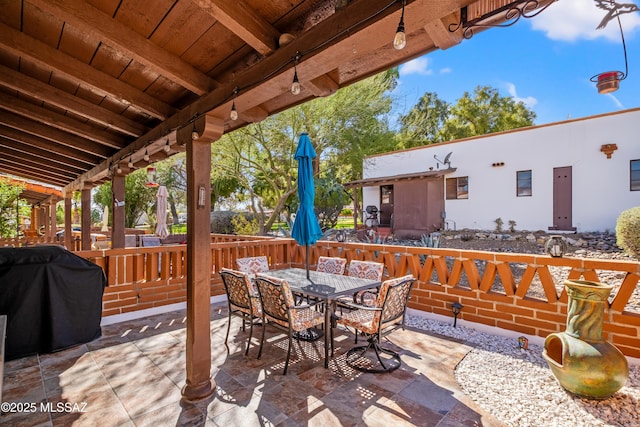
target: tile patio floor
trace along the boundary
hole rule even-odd
[[[244,356],[244,344],[249,333],[240,331],[240,320],[234,317],[229,340],[229,351],[223,346],[228,312],[225,305],[211,305],[212,373],[218,388],[213,398],[195,404],[181,403],[181,388],[185,382],[185,311],[181,310],[102,327],[103,336],[95,341],[55,353],[28,357],[6,362],[3,395],[3,402],[35,403],[36,411],[32,413],[0,413],[0,426],[246,426],[448,426],[499,426],[503,425],[482,411],[461,392],[453,376],[454,367],[471,348],[466,345],[416,330],[397,331],[388,337],[401,349],[402,367],[389,374],[365,374],[348,368],[343,355],[353,344],[353,335],[336,331],[336,354],[328,369],[324,369],[322,340],[316,343],[296,342],[287,376],[282,375],[286,351],[286,336],[269,327],[262,359],[256,360],[261,327],[255,327],[253,345],[248,356]],[[46,410],[47,401],[57,410],[60,401],[76,412],[58,412]]]

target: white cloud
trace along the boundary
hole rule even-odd
[[[452,71],[452,69],[448,67],[446,67],[441,69],[440,70],[440,74],[450,74]]]
[[[583,39],[590,40],[602,37],[615,42],[620,42],[620,31],[617,19],[610,20],[604,29],[596,29],[608,12],[600,8],[594,0],[557,0],[539,15],[530,20],[534,30],[545,32],[547,37],[553,40],[574,41]],[[640,29],[640,13],[632,12],[620,15],[625,37]]]
[[[538,102],[536,98],[532,97],[521,98],[517,95],[516,86],[512,83],[505,83],[508,92],[515,102],[521,102],[529,108],[533,108]]]
[[[433,74],[433,70],[429,69],[430,60],[424,56],[410,61],[400,66],[399,71],[400,75],[403,76],[413,74],[425,75],[429,75]]]

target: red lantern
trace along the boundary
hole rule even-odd
[[[151,188],[158,187],[159,185],[156,181],[156,169],[152,167],[148,167],[147,170],[147,181],[144,186]]]

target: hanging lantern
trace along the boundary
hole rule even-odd
[[[159,185],[156,181],[156,169],[153,167],[148,167],[147,170],[147,181],[144,186],[151,188],[158,187]]]

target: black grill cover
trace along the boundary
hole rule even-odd
[[[7,315],[5,358],[9,360],[37,353],[45,353],[57,351],[76,345],[88,342],[101,336],[102,295],[107,282],[102,268],[58,246],[39,246],[26,248],[0,248],[0,315]]]

